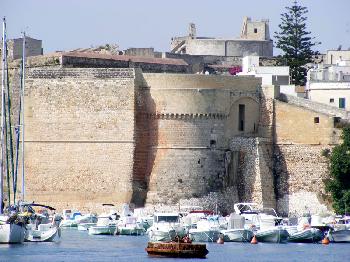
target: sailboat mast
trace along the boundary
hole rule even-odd
[[[25,51],[26,41],[26,36],[24,31],[23,33],[23,37],[22,64],[22,91],[21,95],[22,103],[22,117],[21,115],[22,121],[22,201],[24,201],[25,197],[25,177],[24,158],[24,154],[25,156],[24,149],[24,129],[25,131],[24,124],[24,102],[25,82],[25,69],[26,59],[25,55],[26,55]]]
[[[6,69],[6,55],[7,57],[6,50],[6,21],[4,16],[3,21],[3,25],[2,46],[2,76],[1,103],[1,138],[0,136],[1,144],[1,151],[0,170],[1,174],[0,175],[0,206],[1,206],[0,210],[0,214],[4,213],[3,212],[3,201],[4,203],[3,194],[3,190],[4,158],[4,148],[5,150],[4,141],[4,133],[5,119],[4,115],[5,111],[5,90],[6,78],[5,80],[6,74],[5,75]]]

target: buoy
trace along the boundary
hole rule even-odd
[[[256,236],[254,235],[250,243],[253,244],[258,244],[258,242]]]
[[[321,243],[325,245],[328,245],[330,242],[328,238],[329,237],[325,237],[322,241]]]
[[[219,236],[218,241],[217,239],[217,244],[224,244],[224,240],[222,236]]]

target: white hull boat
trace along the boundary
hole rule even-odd
[[[148,235],[149,235],[150,242],[166,242],[170,241],[174,239],[176,235],[176,231],[173,229],[168,230],[164,231],[160,230],[152,230],[152,229],[148,231]]]
[[[323,235],[322,231],[316,228],[309,228],[290,234],[290,236],[288,242],[309,243],[315,243],[320,241],[323,239]]]
[[[350,241],[350,230],[346,229],[343,230],[331,231],[328,233],[328,237],[331,242],[345,243],[349,243]]]
[[[219,239],[220,233],[220,231],[218,230],[206,230],[190,229],[189,231],[189,235],[193,242],[215,242]]]
[[[114,235],[116,233],[117,227],[116,225],[96,226],[89,227],[88,231],[89,235]]]
[[[42,224],[38,226],[38,230],[34,229],[31,227],[28,228],[25,237],[25,241],[30,242],[52,242],[57,237],[55,236],[60,236],[60,229],[55,226],[53,226],[50,224]]]
[[[268,229],[258,231],[255,236],[259,242],[278,243],[285,243],[288,241],[289,235],[288,231],[285,229],[278,227],[274,228]]]
[[[90,227],[95,226],[98,224],[96,223],[79,223],[77,229],[80,231],[87,231]]]
[[[221,233],[223,234],[225,243],[226,242],[250,242],[254,235],[252,231],[247,229],[232,229],[230,230],[222,230]]]
[[[24,241],[25,234],[25,230],[24,227],[21,226],[16,224],[1,224],[0,227],[0,243],[6,244],[23,243]]]

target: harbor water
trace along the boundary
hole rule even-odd
[[[62,232],[62,237],[55,242],[39,243],[33,243],[25,242],[24,244],[10,245],[0,245],[0,261],[12,262],[21,261],[35,262],[48,261],[52,262],[59,261],[126,261],[130,262],[137,261],[157,262],[176,261],[180,261],[181,259],[153,257],[148,256],[145,250],[148,240],[148,236],[92,236],[84,232],[73,229],[64,229]],[[232,261],[309,261],[349,261],[350,253],[350,244],[332,244],[327,245],[317,244],[265,244],[261,243],[254,245],[247,243],[231,243],[227,242],[222,245],[214,243],[207,244],[207,248],[209,252],[206,259],[182,259],[188,262],[193,261],[223,261],[227,262]]]

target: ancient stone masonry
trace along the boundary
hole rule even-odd
[[[130,201],[132,193],[132,175],[135,143],[134,135],[135,71],[130,69],[34,69],[28,71],[26,90],[25,126],[26,158],[25,157],[27,199],[48,203],[60,208],[66,207],[95,208],[105,202],[116,201]]]
[[[239,154],[239,166],[237,184],[239,200],[243,202],[257,202],[261,207],[268,208],[276,208],[276,201],[274,191],[274,186],[272,172],[272,164],[271,160],[272,154],[272,144],[269,139],[259,138],[246,138],[236,137],[231,140],[230,149],[237,154]]]
[[[328,175],[328,162],[321,155],[322,149],[331,148],[339,142],[340,132],[336,125],[339,117],[345,117],[346,113],[296,99],[280,96],[278,87],[272,86],[261,86],[261,79],[252,77],[190,74],[178,74],[188,63],[162,59],[161,63],[170,63],[175,73],[143,73],[140,68],[118,68],[125,62],[130,63],[125,57],[84,54],[77,55],[64,53],[28,59],[25,100],[25,143],[26,199],[48,204],[60,209],[65,207],[99,211],[103,203],[118,203],[129,202],[137,206],[162,208],[166,205],[171,207],[195,205],[228,213],[233,211],[233,203],[240,201],[255,201],[262,207],[275,207],[281,215],[323,212],[330,209],[322,182]],[[10,76],[13,98],[13,114],[17,115],[19,80],[18,60],[11,65]],[[143,63],[144,69],[159,60],[150,57],[142,61],[135,57],[134,62]],[[152,66],[151,71],[159,68]]]

